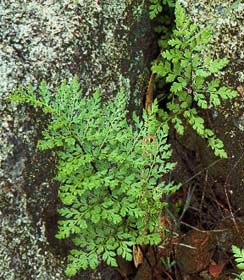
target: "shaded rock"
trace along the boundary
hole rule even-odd
[[[216,239],[216,243],[218,247],[225,251],[230,252],[232,247],[230,246],[235,245],[241,248],[243,246],[244,238],[244,221],[243,216],[242,218],[238,218],[234,220],[230,219],[230,218],[225,220],[217,226],[218,231],[214,233],[214,238]]]
[[[182,273],[186,275],[189,274],[196,273],[204,269],[210,262],[211,256],[212,258],[214,246],[213,239],[210,232],[205,232],[193,230],[189,232],[181,239],[179,244],[176,249],[176,262],[180,269]]]

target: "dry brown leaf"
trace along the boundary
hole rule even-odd
[[[211,264],[209,268],[209,272],[211,275],[212,276],[216,278],[217,277],[220,275],[225,265],[225,263],[220,263],[222,264]]]
[[[143,253],[140,247],[141,246],[133,245],[133,257],[134,263],[136,268],[138,268],[139,265],[143,263]]]
[[[237,87],[237,91],[242,95],[244,95],[244,86],[240,85]]]
[[[237,91],[239,92],[241,99],[241,101],[244,101],[244,86],[240,85],[237,87]]]
[[[150,79],[146,94],[146,98],[145,105],[146,112],[148,112],[149,108],[152,106],[153,100],[153,87],[154,83],[155,75],[153,72],[150,77]]]

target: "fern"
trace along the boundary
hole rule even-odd
[[[11,96],[11,100],[18,102],[26,102],[41,109],[50,115],[48,127],[43,133],[43,139],[38,142],[39,150],[53,149],[59,159],[56,180],[60,182],[59,195],[63,205],[59,212],[63,219],[59,223],[59,228],[56,237],[61,239],[66,238],[73,240],[75,248],[70,251],[69,262],[66,272],[69,276],[76,274],[79,269],[96,268],[99,263],[100,258],[111,266],[117,266],[116,255],[128,260],[132,259],[132,246],[141,243],[155,245],[161,242],[161,234],[164,229],[160,222],[160,215],[166,204],[162,199],[162,194],[168,195],[177,190],[180,186],[158,180],[174,168],[175,164],[168,162],[171,155],[170,146],[166,143],[167,133],[162,129],[162,125],[155,117],[158,111],[158,105],[154,103],[149,114],[144,113],[142,122],[134,113],[134,126],[129,125],[126,118],[126,100],[124,92],[120,91],[114,100],[110,100],[103,104],[99,90],[91,97],[81,98],[82,94],[78,81],[74,79],[69,85],[64,81],[53,96],[43,81],[36,95],[31,85],[27,91],[21,88]]]
[[[166,104],[167,110],[161,111],[161,116],[164,121],[171,121],[178,133],[182,135],[185,129],[184,121],[188,122],[199,136],[208,140],[209,145],[213,150],[215,155],[223,158],[227,157],[222,141],[216,137],[213,131],[205,127],[204,119],[199,114],[199,109],[206,110],[211,108],[220,106],[222,100],[232,99],[238,95],[236,91],[226,86],[222,86],[220,80],[213,78],[215,74],[224,68],[230,62],[226,59],[213,59],[207,55],[204,60],[201,52],[205,51],[211,38],[211,28],[206,28],[201,31],[199,26],[191,22],[187,17],[184,9],[178,2],[175,7],[176,27],[168,43],[168,48],[161,53],[161,58],[154,63],[152,67],[152,72],[156,74],[158,80],[162,80],[165,84],[170,86],[169,93],[165,96],[167,100]]]
[[[149,15],[150,19],[155,19],[163,10],[163,6],[167,5],[169,7],[174,7],[175,4],[173,3],[176,1],[172,0],[150,0],[149,11]]]
[[[234,255],[235,260],[237,264],[237,268],[244,270],[244,249],[239,249],[237,246],[233,245],[232,247],[232,251]],[[244,280],[244,273],[243,271],[240,275],[236,275],[238,276],[238,279],[240,279]]]

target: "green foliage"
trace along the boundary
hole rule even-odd
[[[234,253],[234,257],[237,264],[237,268],[244,270],[244,249],[239,249],[237,246],[233,245],[232,248],[232,252]],[[244,273],[243,271],[240,275],[236,275],[238,276],[238,279],[240,279],[244,280]]]
[[[178,189],[179,185],[162,181],[162,177],[174,168],[175,164],[167,161],[171,155],[167,142],[167,133],[162,129],[162,125],[155,117],[158,111],[157,103],[154,103],[151,110],[147,115],[144,111],[143,120],[134,114],[133,118],[134,126],[128,124],[126,117],[126,100],[124,92],[120,91],[115,99],[102,103],[101,95],[98,90],[92,97],[85,97],[81,98],[82,94],[79,84],[75,78],[69,85],[64,81],[53,96],[43,81],[36,95],[31,85],[26,92],[22,87],[12,95],[12,100],[19,102],[26,102],[41,109],[50,115],[48,127],[43,133],[43,139],[39,141],[38,146],[39,150],[54,149],[59,159],[56,178],[60,183],[59,196],[63,204],[58,213],[64,218],[59,223],[57,238],[71,238],[76,248],[70,251],[69,262],[66,273],[70,276],[76,274],[79,269],[96,268],[101,259],[111,266],[117,266],[116,257],[118,255],[127,260],[132,260],[132,245],[140,243],[154,245],[160,243],[163,229],[160,220],[160,215],[166,204],[162,199],[162,194],[168,195]]]
[[[154,30],[156,33],[158,37],[158,44],[161,49],[166,49],[168,46],[168,41],[172,33],[172,31],[174,27],[174,1],[169,1],[169,4],[162,6],[162,12],[156,15],[155,14],[155,18],[153,18],[154,22]]]
[[[163,10],[163,6],[168,5],[166,6],[173,7],[174,7],[175,3],[175,1],[173,0],[150,0],[149,13],[150,20],[151,19],[155,19]]]
[[[168,48],[161,53],[161,58],[154,63],[152,70],[156,75],[157,79],[163,81],[165,85],[169,84],[170,90],[166,96],[167,100],[166,105],[167,109],[161,112],[161,116],[164,121],[172,121],[177,132],[182,135],[185,128],[184,121],[188,122],[197,133],[203,138],[207,139],[210,147],[214,150],[215,155],[223,158],[227,157],[222,141],[216,137],[213,131],[205,127],[204,120],[199,114],[199,109],[204,110],[220,106],[222,100],[234,98],[238,93],[227,86],[222,86],[220,80],[214,78],[214,74],[218,73],[222,69],[230,62],[226,59],[213,59],[207,54],[204,60],[202,52],[206,50],[211,38],[211,28],[200,29],[200,27],[189,20],[183,7],[177,3],[175,7],[176,27],[168,43]]]

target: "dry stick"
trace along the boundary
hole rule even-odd
[[[224,189],[225,193],[228,206],[233,222],[238,233],[239,231],[239,229],[237,225],[236,220],[234,216],[234,214],[232,210],[232,208],[228,194],[227,189],[227,184],[231,174],[233,171],[237,166],[244,155],[244,152],[243,152],[239,159],[236,162],[230,171],[226,178],[225,184],[224,185]]]
[[[202,212],[203,204],[205,197],[206,190],[208,178],[208,170],[206,170],[204,185],[204,186],[201,198],[200,207],[200,214],[201,224],[202,222]]]
[[[153,87],[155,78],[155,74],[153,73],[151,73],[149,82],[146,94],[145,107],[147,113],[148,111],[152,105],[153,101]]]
[[[170,274],[165,270],[163,272],[168,276],[169,280],[174,280]]]
[[[223,232],[227,230],[225,229],[221,230],[223,229],[217,230],[204,230],[198,229],[198,228],[191,225],[187,223],[181,221],[180,223],[188,227],[197,231],[205,233],[210,232]]]
[[[206,170],[206,171],[210,168],[214,166],[216,164],[221,160],[223,159],[219,159],[215,161],[208,166],[204,168],[198,172],[190,178],[183,183],[182,186],[188,183],[196,177]]]

